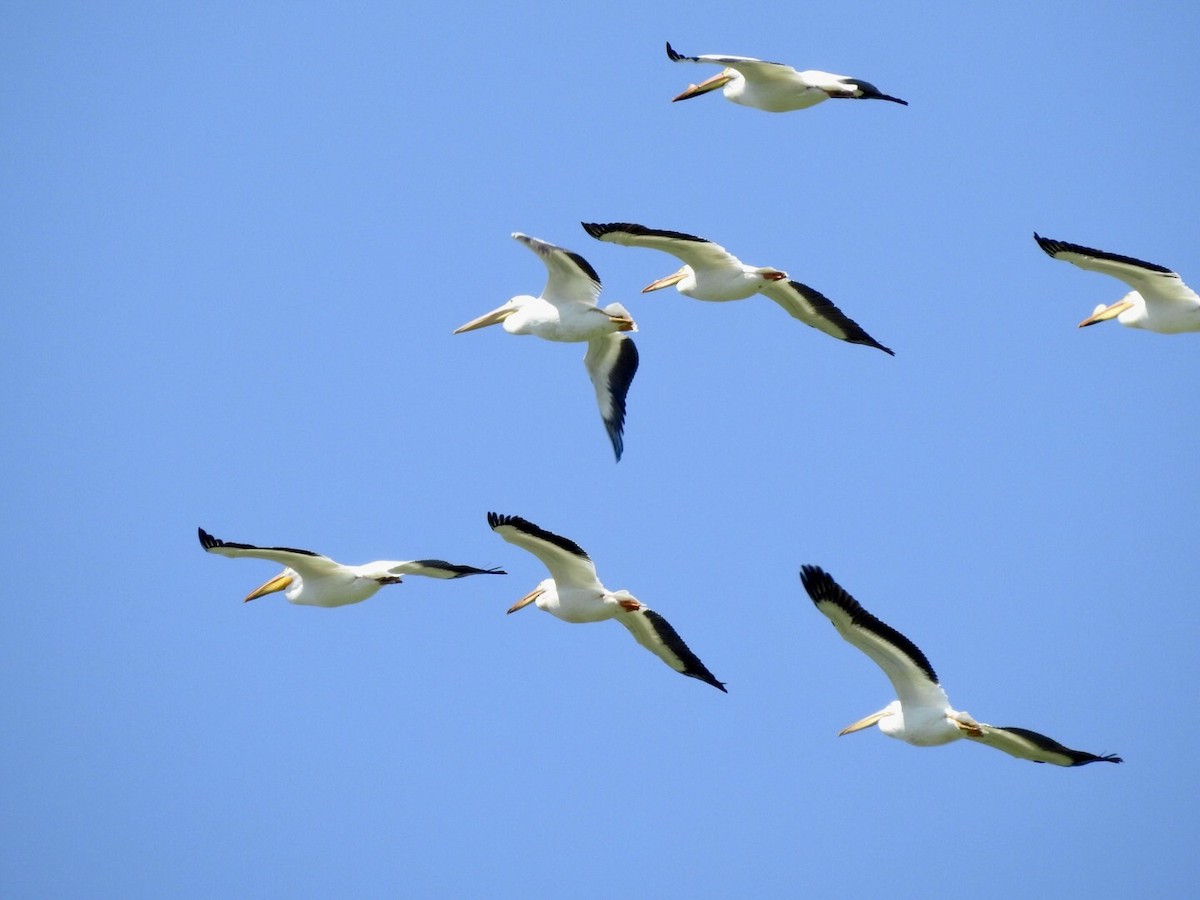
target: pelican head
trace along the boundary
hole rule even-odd
[[[285,568],[283,572],[261,585],[244,598],[244,603],[249,601],[274,592],[285,591],[285,596],[290,598],[301,590],[302,580],[299,574],[291,568]]]
[[[674,285],[694,274],[691,266],[685,265],[671,275],[659,279],[653,282],[642,289],[641,293],[646,293],[658,290]]]
[[[1119,317],[1128,310],[1132,309],[1137,305],[1135,300],[1136,292],[1131,292],[1120,300],[1110,305],[1101,304],[1097,306],[1089,317],[1079,323],[1078,327],[1086,327],[1115,317]]]
[[[499,307],[466,323],[453,331],[454,335],[493,325],[502,323],[520,308],[522,298],[514,297]]]
[[[875,724],[886,717],[898,714],[900,711],[900,702],[897,700],[891,702],[884,708],[846,727],[839,732],[839,736],[841,736],[862,730]]]
[[[544,597],[553,595],[554,587],[554,583],[553,579],[546,579],[541,582],[530,592],[524,596],[511,606],[505,613],[510,614],[523,608],[531,603],[533,603]]]
[[[687,89],[673,98],[672,102],[689,99],[722,87],[740,76],[738,72],[731,68],[727,68],[720,73],[698,84],[689,85]]]

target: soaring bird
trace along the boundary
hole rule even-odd
[[[755,267],[744,264],[723,247],[706,239],[682,232],[654,229],[631,223],[581,223],[588,234],[599,240],[626,246],[644,247],[663,251],[683,261],[684,265],[673,274],[657,280],[643,288],[643,294],[674,285],[679,292],[694,299],[717,302],[740,300],[760,293],[773,300],[792,316],[804,323],[840,340],[870,346],[892,355],[893,351],[878,342],[821,293],[801,283],[789,280],[787,272],[771,267]]]
[[[829,618],[841,636],[879,665],[892,683],[899,699],[842,730],[840,734],[848,734],[876,724],[884,734],[917,746],[937,746],[965,737],[1023,759],[1063,766],[1079,766],[1100,761],[1120,763],[1122,758],[1112,755],[1098,755],[1069,748],[1039,733],[1023,728],[994,726],[976,721],[969,713],[953,709],[928,659],[909,639],[868,612],[829,575],[817,566],[805,565],[801,570],[802,583],[818,610]]]
[[[451,579],[480,574],[508,574],[499,568],[483,569],[432,559],[409,561],[378,561],[356,566],[347,566],[312,551],[281,547],[266,547],[222,541],[200,528],[198,533],[201,546],[207,551],[229,557],[248,557],[268,560],[285,566],[284,571],[250,593],[243,600],[249,601],[274,592],[283,591],[287,600],[294,604],[331,608],[360,602],[372,596],[384,585],[401,583],[401,575],[416,575],[444,579]]]
[[[1134,289],[1112,305],[1100,304],[1078,327],[1084,327],[1116,317],[1121,325],[1167,334],[1200,331],[1200,297],[1184,283],[1177,273],[1165,267],[1133,258],[1066,242],[1043,238],[1035,232],[1034,237],[1040,247],[1052,258],[1069,262],[1078,267],[1116,277]]]
[[[668,42],[665,48],[671,61],[717,64],[725,67],[722,72],[696,85],[691,85],[672,100],[677,101],[692,98],[722,87],[725,98],[735,103],[772,112],[783,112],[808,108],[830,98],[851,99],[877,99],[907,105],[907,101],[881,93],[873,84],[855,78],[814,70],[798,71],[790,66],[746,57],[709,55],[685,56],[675,51]]]
[[[552,575],[506,610],[510,614],[531,603],[562,620],[571,623],[596,622],[614,618],[627,628],[639,643],[676,671],[705,682],[725,693],[725,688],[690,649],[667,621],[625,590],[610,591],[600,583],[593,563],[584,550],[571,540],[545,530],[523,518],[489,512],[487,518],[489,526],[505,540],[530,552],[545,564]]]
[[[626,396],[638,366],[638,354],[634,343],[623,332],[637,331],[633,318],[621,304],[613,303],[601,308],[596,305],[601,289],[599,275],[581,255],[520,233],[512,233],[513,237],[538,255],[548,269],[548,279],[540,297],[517,295],[499,307],[455,329],[456,334],[500,323],[508,334],[534,334],[547,340],[563,342],[588,342],[584,362],[594,388],[601,416],[617,460],[622,456]]]

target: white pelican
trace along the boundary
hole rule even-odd
[[[489,512],[487,516],[488,525],[505,540],[530,552],[545,564],[552,575],[506,610],[510,614],[534,602],[541,609],[564,621],[572,623],[596,622],[614,618],[627,628],[639,644],[652,652],[674,670],[707,683],[726,693],[725,688],[690,649],[670,624],[660,615],[647,607],[626,590],[610,591],[600,583],[593,563],[584,550],[571,540],[545,530],[523,518]]]
[[[1135,289],[1111,305],[1099,304],[1088,318],[1079,323],[1080,328],[1116,317],[1121,325],[1167,334],[1200,331],[1200,297],[1184,283],[1177,273],[1162,266],[1129,257],[1042,237],[1035,232],[1034,237],[1041,248],[1054,259],[1067,261],[1080,268],[1103,273],[1117,278]]]
[[[680,293],[698,300],[721,302],[743,299],[760,292],[773,300],[792,316],[804,323],[840,340],[874,347],[894,356],[893,351],[879,343],[821,293],[801,283],[789,280],[786,272],[770,267],[753,267],[743,263],[721,246],[703,238],[675,231],[652,229],[632,223],[581,223],[585,230],[596,239],[627,246],[647,247],[669,253],[686,263],[672,275],[656,280],[642,289],[644,294],[674,285]]]
[[[247,595],[244,600],[249,601],[273,592],[284,591],[286,599],[294,604],[331,608],[360,602],[374,595],[382,585],[401,583],[401,575],[418,575],[443,579],[453,579],[475,574],[508,574],[499,568],[483,569],[432,559],[409,561],[378,561],[356,566],[342,565],[325,556],[306,550],[278,547],[263,547],[219,540],[201,528],[197,530],[201,545],[206,551],[229,557],[249,557],[269,560],[285,566],[284,571]]]
[[[623,429],[627,393],[638,366],[638,354],[633,341],[620,332],[637,331],[633,318],[621,304],[615,302],[599,309],[597,301],[601,288],[599,276],[582,256],[520,233],[511,236],[536,253],[548,269],[548,279],[540,297],[525,295],[515,296],[498,308],[455,329],[456,334],[500,323],[509,334],[533,334],[548,340],[564,342],[588,342],[584,363],[594,387],[601,416],[618,462],[623,452]]]
[[[918,746],[936,746],[966,737],[1026,760],[1063,766],[1080,766],[1099,761],[1121,763],[1121,758],[1114,755],[1097,755],[1069,748],[1041,734],[1022,728],[993,726],[978,722],[967,713],[952,708],[929,661],[909,639],[868,612],[820,567],[807,565],[801,568],[802,583],[819,611],[829,618],[841,636],[868,656],[883,669],[899,697],[883,709],[843,729],[840,734],[848,734],[876,724],[884,734]]]
[[[673,61],[717,64],[725,67],[722,72],[697,85],[692,85],[674,98],[672,102],[691,98],[722,87],[726,99],[735,103],[772,112],[783,112],[808,108],[830,98],[855,99],[877,99],[907,105],[907,101],[881,93],[874,85],[856,78],[813,70],[799,71],[787,65],[743,57],[707,55],[692,57],[678,54],[668,42],[666,46],[667,55]]]

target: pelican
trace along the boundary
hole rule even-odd
[[[725,67],[721,73],[687,89],[674,98],[672,102],[687,99],[721,88],[726,99],[738,104],[772,112],[784,112],[808,108],[830,98],[853,99],[877,99],[907,105],[907,101],[881,93],[874,85],[856,78],[812,70],[798,71],[787,65],[745,57],[706,55],[691,57],[676,52],[668,42],[666,46],[667,56],[673,61],[717,64]]]
[[[1069,748],[1039,733],[1022,728],[993,726],[978,722],[967,713],[950,708],[948,698],[927,658],[909,639],[868,612],[824,571],[817,566],[805,565],[801,570],[802,583],[818,610],[829,618],[841,636],[868,656],[883,669],[899,697],[881,710],[843,729],[840,736],[877,724],[884,734],[917,746],[937,746],[965,737],[1022,759],[1064,766],[1080,766],[1101,761],[1120,763],[1122,758],[1112,755],[1097,755]]]
[[[501,323],[506,332],[512,334],[533,334],[548,340],[564,342],[588,342],[584,362],[594,388],[601,416],[617,460],[622,456],[626,396],[638,366],[638,355],[634,342],[622,333],[637,330],[634,320],[621,304],[613,303],[601,308],[596,305],[601,287],[599,276],[582,256],[521,233],[513,233],[512,237],[536,253],[548,269],[548,279],[540,297],[525,295],[515,296],[501,306],[455,329],[456,334]]]
[[[1129,257],[1042,237],[1035,232],[1034,237],[1040,247],[1052,258],[1069,262],[1082,269],[1099,272],[1115,277],[1135,289],[1111,305],[1100,304],[1078,327],[1089,326],[1115,317],[1121,325],[1167,334],[1200,331],[1200,297],[1184,283],[1177,273],[1165,267]]]
[[[520,517],[489,512],[487,518],[489,526],[505,540],[530,552],[545,564],[552,575],[506,610],[510,614],[532,603],[563,621],[574,623],[596,622],[614,618],[628,629],[637,642],[657,656],[675,671],[700,680],[724,692],[724,684],[716,679],[667,621],[625,590],[610,591],[600,583],[593,563],[584,550],[571,540],[545,530]]]
[[[229,557],[247,557],[269,560],[285,566],[284,571],[254,590],[243,599],[248,601],[282,590],[287,600],[293,604],[331,608],[360,602],[372,596],[384,585],[401,583],[401,575],[409,574],[444,579],[452,579],[479,574],[508,574],[499,568],[483,569],[432,559],[409,561],[378,561],[356,566],[343,565],[327,557],[308,550],[279,547],[266,547],[223,541],[199,528],[198,533],[201,546],[207,551]]]
[[[761,293],[773,300],[792,316],[804,323],[840,340],[874,347],[894,357],[894,352],[878,342],[822,294],[803,284],[789,280],[787,272],[769,267],[755,267],[744,264],[721,246],[703,238],[681,232],[653,229],[630,223],[581,223],[588,234],[599,240],[627,246],[647,247],[669,253],[686,263],[673,274],[655,281],[643,288],[643,294],[674,285],[679,292],[694,299],[717,302],[739,300]]]

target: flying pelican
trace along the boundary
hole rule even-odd
[[[691,98],[722,87],[725,98],[735,103],[772,112],[783,112],[808,108],[830,98],[855,99],[877,99],[907,105],[907,101],[881,93],[874,85],[856,78],[812,70],[800,72],[789,66],[746,57],[706,55],[691,57],[676,52],[668,42],[665,48],[671,61],[719,64],[725,67],[722,72],[697,85],[692,85],[674,98],[672,102]]]
[[[1084,327],[1116,317],[1121,325],[1169,334],[1200,330],[1200,297],[1184,283],[1177,273],[1162,266],[1129,257],[1042,237],[1035,232],[1034,237],[1041,248],[1054,259],[1067,261],[1080,268],[1103,273],[1117,278],[1135,289],[1111,305],[1100,304],[1078,327]]]
[[[966,737],[1026,760],[1063,766],[1080,766],[1099,761],[1121,763],[1121,758],[1114,755],[1098,755],[1071,749],[1041,734],[1022,728],[993,726],[978,722],[967,713],[950,708],[948,698],[927,658],[909,639],[868,612],[824,571],[817,566],[805,565],[801,570],[802,583],[819,611],[829,618],[841,636],[868,656],[883,669],[899,697],[883,709],[843,729],[840,734],[848,734],[876,724],[885,735],[919,746],[936,746]]]
[[[601,288],[599,276],[582,256],[521,233],[512,233],[513,237],[537,254],[548,269],[548,279],[540,297],[525,295],[515,296],[501,306],[455,329],[456,334],[500,323],[509,334],[533,334],[548,340],[564,342],[588,342],[584,362],[594,388],[601,416],[618,462],[623,452],[623,429],[627,393],[638,366],[638,354],[633,341],[621,333],[638,330],[626,308],[616,302],[599,309],[597,302]]]
[[[643,289],[644,294],[674,285],[679,292],[694,299],[718,302],[737,300],[761,293],[773,300],[793,317],[840,340],[874,347],[894,356],[893,351],[879,343],[822,294],[803,284],[789,280],[786,272],[770,267],[753,267],[743,263],[721,246],[703,238],[675,231],[652,229],[632,223],[581,223],[588,234],[599,240],[627,246],[645,247],[663,251],[679,258],[686,264],[671,275],[654,281]]]
[[[342,565],[327,557],[308,550],[279,547],[260,547],[253,545],[222,541],[200,528],[198,533],[201,546],[207,551],[229,557],[249,557],[269,560],[285,566],[284,571],[247,595],[244,600],[249,601],[273,592],[284,591],[286,599],[294,604],[331,608],[360,602],[374,595],[382,585],[401,583],[401,575],[418,575],[443,579],[450,579],[479,574],[508,574],[499,568],[483,569],[432,559],[409,561],[378,561],[356,566]]]
[[[530,552],[545,564],[552,575],[506,610],[510,614],[534,602],[541,609],[569,623],[595,622],[615,618],[630,631],[637,642],[653,653],[674,670],[707,683],[726,693],[725,685],[717,680],[665,619],[635,598],[626,590],[610,591],[600,583],[593,563],[584,550],[571,540],[545,530],[520,517],[489,512],[487,516],[488,525],[505,540]]]

